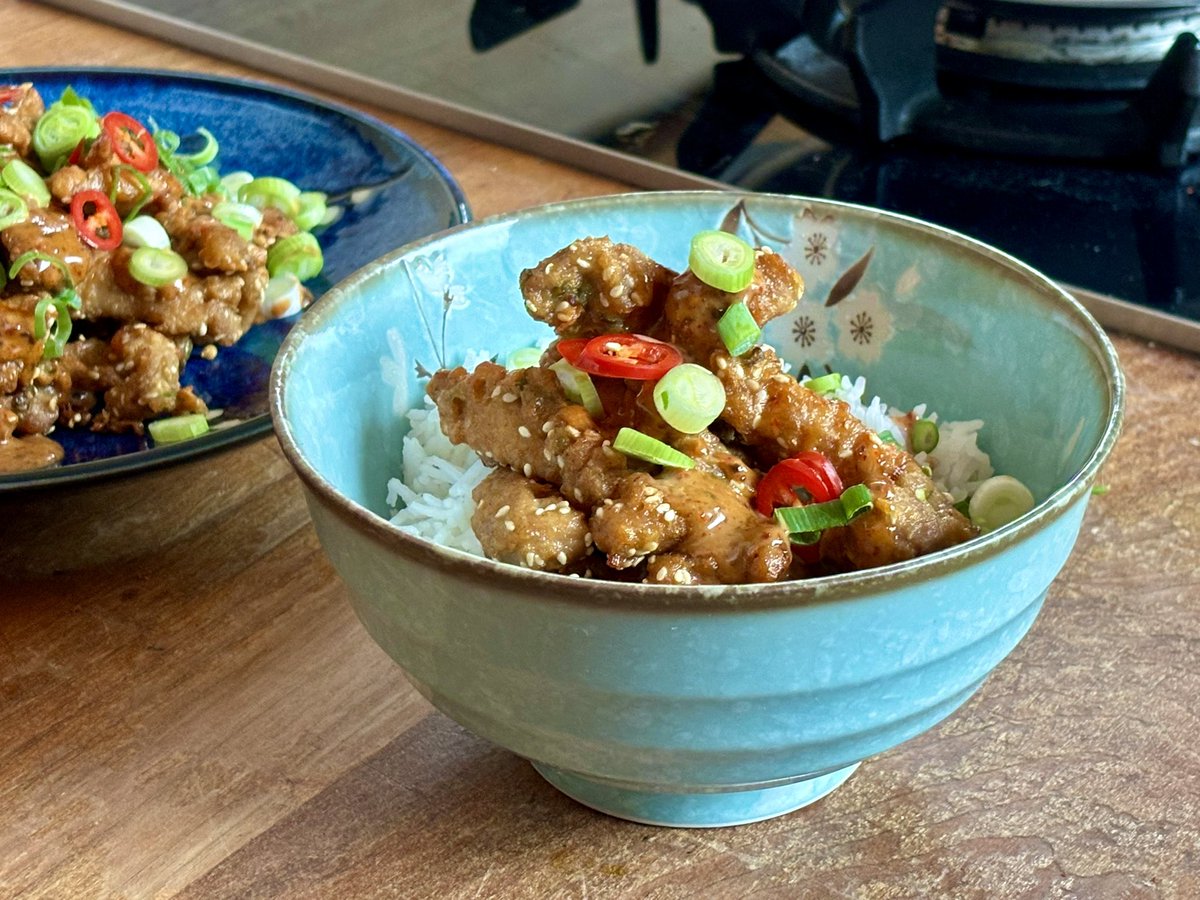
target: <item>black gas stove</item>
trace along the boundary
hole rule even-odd
[[[48,0],[53,3],[345,94],[541,153],[651,188],[725,185],[840,199],[914,215],[968,233],[1020,257],[1073,289],[1104,323],[1200,352],[1200,48],[1200,4],[1146,0],[640,0],[629,3],[564,0],[347,0],[332,5],[322,0],[207,0]]]

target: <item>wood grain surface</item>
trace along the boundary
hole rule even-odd
[[[310,526],[297,481],[271,438],[146,479],[0,504],[0,897],[59,898],[223,897],[612,898],[741,897],[1200,898],[1200,604],[1200,359],[1114,335],[1130,387],[1125,432],[1101,479],[1111,491],[1092,500],[1077,547],[1029,635],[968,704],[937,728],[863,765],[845,786],[812,807],[771,821],[727,830],[669,830],[622,822],[585,809],[548,787],[526,763],[474,737],[429,707],[362,630]],[[0,0],[0,60],[5,64],[135,64],[241,75],[238,67],[19,0]],[[402,128],[446,162],[480,215],[555,199],[621,190],[621,185],[367,107]]]

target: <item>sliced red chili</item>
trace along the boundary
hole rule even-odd
[[[580,355],[590,339],[586,338],[572,338],[559,340],[555,346],[560,356],[573,366],[577,366]]]
[[[24,95],[25,91],[24,86],[18,85],[0,85],[0,107],[6,107],[15,100],[19,100]]]
[[[70,206],[73,222],[83,241],[98,250],[112,250],[121,244],[123,235],[122,223],[119,214],[106,194],[97,190],[84,190],[77,193],[72,197]]]
[[[601,376],[642,380],[657,380],[667,371],[682,362],[682,353],[672,345],[641,335],[624,333],[597,336],[589,340],[580,353],[577,362],[571,364],[586,372]]]
[[[103,117],[101,121],[103,127],[113,145],[114,151],[121,161],[130,165],[142,172],[149,172],[158,165],[158,150],[152,135],[139,121],[123,113],[111,112]]]
[[[811,502],[826,502],[842,495],[843,487],[841,480],[829,459],[817,451],[804,451],[773,466],[759,482],[755,500],[756,507],[761,514],[770,517],[777,506],[790,506]],[[798,490],[803,491],[805,496],[799,495]]]

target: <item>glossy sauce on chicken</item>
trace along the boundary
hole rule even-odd
[[[738,357],[731,354],[718,333],[717,322],[732,304],[743,303],[758,325],[793,309],[803,289],[801,278],[777,253],[759,247],[745,289],[733,293],[713,288],[689,272],[673,273],[630,246],[591,236],[577,241],[523,273],[520,283],[528,313],[553,327],[564,341],[545,352],[540,365],[511,371],[493,363],[436,372],[426,389],[437,405],[443,431],[453,443],[468,443],[495,471],[475,489],[473,527],[488,557],[539,570],[678,585],[760,583],[888,564],[947,547],[974,536],[976,530],[907,450],[882,441],[839,401],[811,391],[786,372],[772,349],[761,345]],[[617,353],[624,343],[616,337],[636,331],[670,343],[678,357],[706,367],[724,387],[724,407],[709,427],[686,435],[668,424],[648,399],[647,382],[626,377],[595,377],[599,406],[594,415],[570,397],[551,365],[581,338]],[[757,509],[754,500],[761,474],[787,458],[820,453],[835,478],[870,498],[853,518],[821,532],[817,543],[798,552],[781,520]],[[661,465],[617,451],[612,443],[621,428],[632,428],[682,455],[688,466]]]

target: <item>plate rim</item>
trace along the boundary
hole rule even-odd
[[[191,70],[147,67],[46,65],[42,66],[0,66],[0,80],[16,77],[35,82],[38,76],[84,76],[93,75],[151,79],[240,90],[286,98],[290,101],[313,106],[387,135],[407,148],[433,168],[453,201],[457,220],[450,228],[474,221],[474,216],[461,185],[441,160],[404,131],[372,115],[345,104],[304,91],[253,78],[202,73]],[[0,495],[78,485],[134,475],[225,451],[272,433],[274,429],[269,405],[261,414],[209,432],[201,443],[190,441],[138,450],[116,456],[57,466],[0,475]]]

